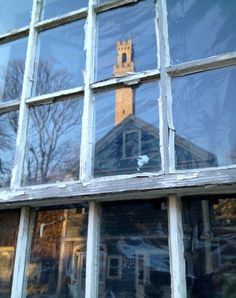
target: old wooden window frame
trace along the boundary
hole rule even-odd
[[[196,194],[232,193],[235,189],[236,175],[236,165],[225,167],[175,171],[174,139],[175,133],[172,116],[172,109],[171,78],[208,70],[220,68],[236,64],[236,52],[219,55],[171,66],[170,61],[168,38],[166,0],[156,0],[156,30],[158,50],[158,64],[156,69],[128,75],[121,78],[112,78],[104,81],[94,82],[94,76],[96,24],[96,14],[107,11],[114,8],[136,3],[140,0],[111,0],[101,4],[94,0],[88,0],[88,7],[71,12],[61,16],[39,21],[42,0],[33,0],[32,18],[29,25],[0,36],[0,45],[9,41],[28,36],[28,43],[21,100],[13,100],[0,103],[0,114],[19,109],[19,118],[15,157],[10,188],[0,190],[0,209],[21,207],[21,214],[12,288],[12,297],[24,297],[24,283],[25,265],[27,260],[32,229],[31,225],[34,212],[30,211],[30,206],[64,204],[84,201],[89,202],[89,217],[87,247],[86,286],[86,298],[97,297],[98,290],[97,286],[98,274],[98,254],[100,211],[100,202],[119,199],[157,198],[165,196],[168,200],[169,234],[170,268],[172,279],[172,297],[186,297],[185,276],[183,249],[183,239],[180,196]],[[162,172],[125,175],[96,178],[92,178],[93,142],[94,102],[94,94],[105,89],[121,86],[131,86],[150,80],[159,81],[160,89],[160,97],[158,101],[160,117],[160,146],[162,161]],[[51,184],[21,187],[21,181],[27,133],[27,126],[29,115],[29,107],[41,104],[54,102],[75,95],[84,95],[84,108],[82,122],[81,153],[80,180],[72,182],[63,182]],[[77,20],[86,17],[85,44],[86,58],[85,81],[83,86],[40,96],[31,97],[34,62],[36,55],[37,38],[38,32]]]

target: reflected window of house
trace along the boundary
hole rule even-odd
[[[142,172],[155,171],[159,171],[161,166],[159,143],[159,123],[157,99],[158,97],[158,86],[157,82],[152,82],[141,85],[137,88],[127,87],[118,88],[114,90],[100,93],[98,93],[95,100],[96,110],[96,121],[95,125],[96,135],[94,166],[94,176],[104,176]]]
[[[12,167],[13,163],[16,144],[16,137],[18,125],[18,111],[13,111],[8,113],[2,114],[0,114],[0,188],[5,188],[10,186]]]
[[[228,166],[236,163],[236,130],[235,132],[236,120],[235,114],[236,106],[235,96],[236,74],[236,66],[231,66],[216,70],[212,70],[173,79],[172,85],[173,99],[173,113],[176,132],[175,141],[176,165],[176,169],[189,169],[209,167]]]
[[[67,13],[71,11],[77,10],[88,5],[88,0],[65,0],[67,1],[61,0],[44,0],[43,3],[41,14],[41,19],[45,19],[54,17],[62,15]]]
[[[74,22],[48,30],[39,33],[38,41],[37,56],[35,64],[35,83],[33,93],[37,95],[45,94],[67,89],[78,87],[84,84],[83,79],[83,74],[85,62],[84,41],[84,28],[85,20],[80,20],[75,22]]]
[[[192,0],[193,1],[185,0],[167,0],[169,37],[170,49],[172,64],[176,64],[188,61],[230,52],[234,52],[236,49],[236,37],[233,28],[236,28],[236,1],[220,1],[210,0],[206,1]]]
[[[155,26],[155,0],[146,0],[144,1],[139,1],[137,4],[114,9],[107,12],[98,14],[98,48],[97,59],[96,76],[97,80],[101,80],[121,74],[113,72],[114,65],[116,62],[116,47],[119,47],[120,58],[120,62],[124,62],[127,72],[139,72],[150,69],[155,69],[157,66],[157,48]],[[128,40],[132,41],[130,44],[124,43]]]
[[[236,258],[235,254],[236,246],[236,198],[220,198],[220,197],[205,199],[198,197],[194,199],[183,199],[184,207],[183,219],[184,233],[185,255],[187,270],[186,274],[187,282],[188,297],[194,298],[201,297],[236,297],[236,291],[235,285],[236,281]]]
[[[99,292],[99,297],[132,297],[141,298],[145,297],[149,298],[154,297],[170,297],[170,283],[169,264],[168,241],[168,225],[166,208],[163,208],[165,200],[155,200],[142,202],[138,201],[130,202],[116,202],[102,204],[101,229],[101,250],[100,269]]]
[[[17,99],[19,100],[21,95],[23,79],[24,72],[26,51],[27,45],[27,38],[23,38],[18,40],[12,41],[4,44],[0,44],[0,101],[7,101]]]
[[[80,208],[87,208],[87,205],[79,205],[75,206],[69,206],[65,209],[58,208],[37,210],[35,216],[33,236],[32,240],[30,260],[27,266],[27,298],[45,297],[50,298],[56,297],[60,298],[69,297],[74,297],[83,298],[85,294],[85,279],[86,257],[86,247],[87,227],[88,215],[76,212]]]
[[[23,183],[24,185],[41,184],[53,182],[79,180],[80,156],[81,122],[83,107],[83,98],[78,97],[76,98],[70,98],[60,102],[33,107],[30,110],[30,116],[29,121],[27,143],[24,167]]]
[[[32,0],[0,0],[0,21],[1,19],[0,26],[0,35],[5,34],[14,29],[16,29],[29,25],[32,6]]]
[[[0,212],[0,228],[1,232],[0,243],[0,298],[11,297],[11,287],[13,274],[13,270],[14,262],[18,232],[20,215],[20,210],[5,210]]]

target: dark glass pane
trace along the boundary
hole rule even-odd
[[[12,112],[0,115],[0,188],[5,188],[10,186],[11,175],[12,165],[14,157],[16,142],[16,138],[18,123],[18,111],[13,111],[15,112]]]
[[[236,2],[232,1],[218,0],[219,1],[211,0],[204,1],[194,0],[167,0],[170,49],[172,63],[175,64],[207,57],[236,50],[236,36],[233,28],[236,28]]]
[[[30,114],[25,162],[23,184],[31,185],[34,184],[40,184],[67,180],[77,180],[79,176],[80,161],[79,163],[80,154],[81,119],[82,117],[83,101],[80,97],[75,99],[69,99],[65,101],[36,107],[30,109]]]
[[[0,101],[7,101],[15,99],[20,99],[22,89],[22,85],[24,72],[26,51],[27,45],[27,38],[22,39],[3,44],[0,45]]]
[[[61,15],[74,10],[77,10],[88,5],[88,0],[44,0],[41,14],[41,19],[45,19]]]
[[[173,79],[173,112],[176,131],[175,145],[176,157],[176,169],[184,169],[223,166],[236,164],[236,133],[235,129],[236,121],[235,113],[236,107],[235,95],[236,77],[236,66],[221,69],[203,72],[198,74],[190,75],[180,78]]]
[[[97,80],[105,79],[114,76],[119,76],[124,75],[130,72],[143,71],[149,69],[155,69],[157,66],[157,49],[156,44],[155,19],[155,0],[147,0],[145,1],[141,1],[137,4],[116,9],[98,15],[98,43],[97,66],[96,72],[97,74]],[[127,55],[127,61],[122,63],[122,55],[123,53]],[[119,71],[118,67],[123,65],[123,69]]]
[[[17,241],[20,212],[17,210],[11,211],[5,210],[7,211],[0,211],[0,228],[1,232],[0,245],[0,298],[11,298],[11,286],[13,274],[14,261]]]
[[[27,267],[27,298],[81,298],[85,297],[85,279],[86,257],[87,217],[87,206],[77,206],[69,207],[68,205],[68,209],[55,209],[41,210],[36,212],[32,242],[30,260]]]
[[[36,82],[34,90],[34,95],[40,95],[66,89],[77,87],[83,84],[83,72],[85,63],[84,44],[84,27],[85,21],[81,20],[76,22],[75,22],[49,30],[43,32],[39,34],[38,49],[38,57],[35,64]]]
[[[115,297],[144,298],[152,298],[171,297],[169,266],[168,243],[168,226],[166,200],[154,200],[142,202],[138,201],[131,202],[107,203],[102,205],[101,230],[99,296],[100,298]]]
[[[195,199],[188,199],[184,200],[184,211],[183,215],[184,233],[185,255],[187,271],[188,298],[207,298],[211,297],[218,298],[231,298],[236,297],[236,207],[236,199],[222,199],[218,198],[206,199],[197,198]]]
[[[138,88],[124,87],[111,91],[101,93],[96,96],[96,138],[95,151],[94,176],[103,176],[112,175],[153,171],[159,171],[161,167],[160,154],[159,150],[158,107],[157,100],[159,91],[157,82],[153,83],[147,83],[140,86]]]
[[[32,4],[32,0],[0,0],[0,35],[6,33],[11,30],[17,28],[23,27],[24,26],[29,25],[31,12]]]

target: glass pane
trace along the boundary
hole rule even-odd
[[[207,57],[236,50],[236,36],[233,28],[236,28],[236,2],[232,1],[218,0],[219,1],[211,0],[204,1],[194,0],[167,0],[170,49],[172,63],[175,64]]]
[[[236,76],[236,66],[204,72],[179,78],[173,79],[173,109],[176,132],[175,144],[176,158],[176,169],[184,169],[221,166],[236,164],[236,130],[235,132],[236,120],[235,114],[236,106],[235,96]]]
[[[32,2],[32,0],[0,0],[0,35],[6,33],[11,30],[17,28],[19,28],[24,26],[29,25],[31,12]]]
[[[12,112],[0,115],[0,188],[5,188],[10,186],[11,175],[12,167],[12,163],[13,163],[16,144],[16,138],[18,123],[18,111],[14,111]]]
[[[88,211],[86,205],[70,206],[66,209],[56,209],[40,210],[36,212],[31,250],[30,260],[27,266],[27,298],[67,298],[81,298],[85,297],[85,279],[86,257],[86,246]]]
[[[161,165],[159,147],[159,131],[158,126],[159,122],[157,101],[159,94],[157,82],[140,85],[138,88],[124,87],[114,90],[98,94],[95,101],[96,107],[96,136],[95,153],[94,176],[102,176],[153,171],[160,171]]]
[[[35,64],[36,82],[34,90],[35,95],[40,95],[70,88],[77,87],[83,84],[83,72],[85,63],[84,44],[84,27],[85,21],[81,20],[76,22],[75,22],[49,30],[43,32],[39,34],[38,49],[38,57]]]
[[[155,0],[147,0],[145,1],[141,1],[135,5],[127,6],[109,11],[98,15],[98,43],[97,66],[97,80],[105,79],[114,76],[119,76],[127,74],[128,72],[141,71],[149,69],[155,69],[157,66],[157,49],[156,45],[155,18]],[[126,59],[122,61],[122,54],[127,55]],[[120,71],[118,70],[119,66],[124,68]]]
[[[11,286],[13,274],[14,261],[17,241],[19,221],[20,217],[20,213],[19,210],[10,211],[0,211],[0,228],[1,232],[0,245],[0,298],[9,298],[11,295]]]
[[[65,101],[36,107],[30,109],[30,114],[25,162],[23,184],[31,185],[34,184],[40,184],[61,181],[77,180],[79,176],[80,161],[79,163],[80,155],[81,121],[82,115],[83,101],[80,97],[75,99],[69,99]]]
[[[184,214],[183,218],[184,230],[185,256],[187,267],[187,272],[188,298],[208,297],[221,298],[225,297],[230,298],[236,297],[236,209],[236,199],[224,199],[219,198],[205,199],[197,198],[195,199],[188,199],[184,200]]]
[[[168,244],[168,228],[166,200],[153,200],[142,202],[131,202],[107,203],[102,205],[101,232],[100,259],[100,268],[99,297],[115,297],[144,298],[171,297],[169,267]]]
[[[22,39],[3,44],[0,45],[0,101],[7,101],[15,99],[20,99],[22,88],[23,77],[25,64],[25,60],[27,44],[27,38]]]
[[[88,0],[44,0],[41,14],[41,19],[45,19],[61,15],[71,11],[79,9],[88,5]]]

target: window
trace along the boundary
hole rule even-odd
[[[233,1],[163,0],[0,0],[0,215],[3,227],[0,233],[0,297],[40,298],[65,297],[105,298],[109,296],[142,298],[147,297],[195,298],[200,292],[202,296],[235,296],[235,240],[234,209],[236,178],[235,85],[236,45],[235,24],[236,5]]]

